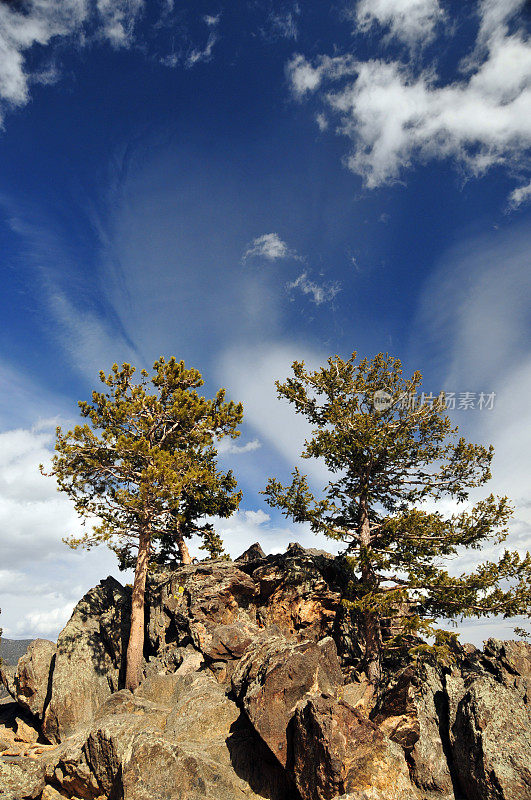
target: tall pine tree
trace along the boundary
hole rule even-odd
[[[167,362],[161,357],[154,365],[152,377],[142,369],[139,382],[132,381],[136,369],[128,364],[114,365],[110,374],[99,373],[104,390],[92,392],[92,400],[79,403],[81,415],[88,421],[65,433],[58,427],[51,474],[56,477],[59,489],[71,497],[80,516],[92,524],[92,529],[80,538],[66,540],[71,547],[90,547],[103,541],[118,553],[122,567],[134,562],[135,572],[132,599],[131,627],[127,651],[126,686],[133,690],[140,682],[144,635],[144,594],[149,563],[153,550],[177,552],[182,563],[191,563],[185,539],[196,533],[200,533],[207,549],[216,553],[223,547],[211,525],[200,525],[200,519],[206,515],[229,516],[238,507],[241,497],[231,472],[222,472],[217,468],[215,442],[224,436],[238,437],[243,411],[241,404],[225,401],[225,392],[222,388],[211,401],[196,392],[203,384],[201,374],[172,358]]]
[[[352,610],[364,648],[364,667],[371,683],[380,682],[384,649],[407,647],[417,652],[429,649],[418,637],[435,637],[435,646],[444,651],[449,635],[435,624],[436,618],[459,618],[497,614],[508,617],[529,612],[531,604],[531,557],[506,550],[498,561],[485,561],[472,572],[454,577],[443,566],[445,560],[455,557],[462,548],[478,549],[487,543],[502,543],[508,534],[507,523],[512,512],[507,497],[489,496],[470,507],[469,491],[489,481],[493,448],[467,443],[445,413],[444,396],[412,407],[408,398],[416,396],[422,380],[419,371],[406,381],[399,360],[386,354],[358,361],[355,352],[348,361],[336,356],[328,359],[327,365],[315,371],[307,371],[303,362],[293,362],[293,377],[276,384],[279,396],[287,399],[314,427],[312,436],[305,442],[302,458],[322,458],[331,474],[331,481],[316,498],[310,490],[306,477],[296,468],[288,487],[271,478],[266,488],[267,502],[297,522],[309,522],[313,531],[347,543],[346,553],[351,572],[350,590],[344,603]],[[422,502],[445,497],[454,498],[463,508],[446,517],[440,510],[428,511]],[[384,623],[400,610],[400,622],[386,639],[383,634]]]

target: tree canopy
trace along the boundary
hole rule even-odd
[[[293,362],[293,377],[276,384],[279,396],[287,399],[314,427],[312,435],[304,444],[302,458],[322,458],[331,475],[330,483],[315,497],[306,478],[297,467],[288,486],[272,478],[265,489],[267,502],[297,522],[309,522],[313,531],[344,542],[352,579],[345,602],[356,617],[365,651],[365,668],[372,682],[380,681],[384,651],[408,647],[413,654],[433,650],[433,646],[419,640],[418,636],[434,637],[438,651],[446,651],[449,635],[436,624],[437,618],[459,619],[498,613],[506,617],[528,613],[531,603],[531,557],[506,550],[497,561],[484,561],[474,571],[454,576],[445,567],[445,562],[456,557],[463,548],[479,549],[488,543],[501,543],[506,539],[512,510],[508,498],[491,495],[471,505],[469,492],[490,480],[493,448],[466,442],[446,414],[444,395],[412,406],[408,398],[417,395],[422,380],[420,372],[403,379],[401,361],[387,354],[358,360],[356,352],[347,360],[332,356],[322,368],[308,372],[303,362]],[[436,503],[445,497],[455,501],[455,513],[444,515]],[[384,637],[384,628],[394,616],[391,633]]]
[[[238,507],[241,497],[232,473],[218,470],[215,443],[224,436],[237,437],[243,414],[242,405],[225,401],[225,390],[220,389],[214,399],[206,399],[197,392],[204,382],[200,373],[171,358],[166,362],[162,357],[155,362],[151,377],[145,369],[140,372],[140,380],[134,381],[135,368],[129,364],[113,365],[110,374],[100,373],[103,391],[93,391],[91,401],[79,401],[80,415],[88,421],[66,432],[58,428],[51,473],[56,477],[59,489],[71,497],[78,514],[92,526],[83,536],[67,540],[71,547],[88,547],[104,542],[117,552],[122,567],[135,566],[132,619],[127,658],[127,686],[132,689],[139,681],[143,642],[144,592],[149,559],[167,553],[189,564],[190,558],[185,539],[196,533],[202,537],[204,547],[217,555],[222,549],[222,543],[211,524],[200,521],[207,515],[228,516]]]

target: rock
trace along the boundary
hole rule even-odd
[[[190,644],[201,650],[210,645],[213,630],[220,625],[231,625],[237,618],[249,622],[254,622],[255,612],[246,613],[257,593],[257,586],[251,578],[230,561],[220,560],[202,564],[184,566],[170,573],[163,573],[151,577],[148,587],[149,610],[148,637],[150,648],[159,655],[169,649]]]
[[[35,743],[38,741],[40,733],[35,727],[29,724],[24,720],[20,718],[16,718],[16,726],[15,741],[18,741],[28,743]]]
[[[85,800],[122,797],[126,800],[173,800],[226,800],[256,800],[260,797],[269,797],[273,800],[290,800],[294,796],[276,790],[286,782],[278,763],[272,771],[270,764],[262,763],[260,749],[253,741],[253,748],[247,755],[243,752],[242,741],[237,735],[240,711],[210,674],[204,671],[179,676],[165,675],[150,678],[134,693],[122,690],[111,695],[98,710],[90,726],[81,729],[61,745],[53,763],[48,766],[46,780],[68,797],[79,797]],[[255,793],[243,775],[243,766],[252,762],[261,777],[262,796]]]
[[[531,740],[529,733],[531,726],[531,717],[528,710],[517,693],[502,685],[489,676],[481,676],[472,681],[459,704],[453,726],[454,760],[460,784],[469,800],[531,800]]]
[[[413,782],[424,792],[426,797],[436,797],[442,800],[454,800],[453,781],[447,759],[449,753],[448,722],[449,706],[442,671],[428,664],[417,666],[409,666],[400,671],[391,681],[386,690],[380,698],[371,718],[390,739],[402,746],[407,755]]]
[[[246,563],[253,562],[262,559],[266,557],[266,555],[258,542],[257,542],[252,545],[238,557],[235,559],[235,563],[241,562]]]
[[[297,635],[303,639],[317,641],[333,633],[336,613],[340,606],[341,593],[336,583],[338,575],[333,556],[322,551],[304,548],[297,544],[291,544],[285,554],[269,556],[261,562],[241,565],[243,569],[249,572],[259,588],[259,602],[256,614],[257,620],[262,627],[276,625],[288,636]]]
[[[344,795],[350,800],[420,800],[420,795],[411,783],[403,753],[400,747],[386,738],[374,723],[344,702],[325,695],[311,697],[304,705],[299,704],[290,728],[291,750],[288,768],[293,774],[302,800],[330,800]]]
[[[233,691],[254,727],[284,767],[287,757],[287,739],[286,730],[298,702],[307,695],[319,692],[334,693],[343,681],[335,645],[331,638],[327,638],[318,643],[289,641],[283,636],[269,632],[251,644],[237,666],[232,678]]]
[[[366,678],[362,677],[360,680],[344,684],[340,692],[340,698],[351,706],[367,716],[368,716],[374,704],[374,696],[375,692],[374,687],[370,684]]]
[[[494,672],[497,678],[509,688],[514,689],[519,693],[526,705],[531,705],[531,644],[523,641],[502,641],[491,638],[485,643],[484,652],[484,657]]]
[[[204,647],[203,652],[206,657],[211,661],[225,661],[238,660],[243,654],[260,630],[255,626],[247,625],[238,620],[231,625],[224,625],[216,627],[212,632],[212,637],[210,643]]]
[[[50,785],[46,785],[44,789],[41,796],[41,800],[65,800],[66,796],[60,793]]]
[[[53,642],[42,639],[35,639],[29,646],[26,653],[19,660],[14,679],[16,691],[16,699],[19,705],[33,715],[42,720],[45,705],[48,695],[56,650],[56,646]]]
[[[89,721],[98,707],[112,692],[118,689],[122,678],[130,617],[130,592],[122,587],[114,578],[109,577],[85,595],[75,608],[71,618],[59,636],[52,678],[50,701],[44,712],[43,733],[49,741],[59,742],[69,735],[80,725]]]
[[[0,787],[2,800],[32,800],[39,797],[44,787],[44,765],[31,758],[23,757],[17,757],[8,761],[4,758],[0,759]]]
[[[6,664],[0,663],[0,680],[2,684],[13,699],[16,699],[16,688],[15,679],[16,667]]]

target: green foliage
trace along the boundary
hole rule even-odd
[[[99,373],[104,389],[92,392],[92,401],[78,403],[86,423],[66,432],[58,428],[51,473],[56,477],[59,489],[71,497],[79,515],[93,526],[83,537],[65,540],[72,547],[91,547],[104,541],[117,553],[121,568],[134,566],[136,544],[141,531],[148,532],[151,543],[151,559],[155,564],[178,559],[175,541],[197,534],[203,539],[203,546],[218,553],[222,552],[222,543],[210,524],[201,524],[200,519],[208,515],[231,516],[241,500],[232,471],[222,472],[217,467],[215,443],[225,435],[235,439],[244,413],[241,405],[225,401],[225,391],[221,389],[213,400],[205,399],[197,391],[204,383],[198,370],[185,368],[184,361],[158,359],[154,364],[152,377],[142,369],[139,381],[133,382],[135,368],[128,364],[114,365],[110,374]]]
[[[309,522],[313,531],[346,543],[351,576],[345,604],[374,631],[376,625],[379,651],[408,647],[416,657],[430,649],[418,636],[435,637],[431,651],[450,658],[452,634],[441,632],[435,624],[436,617],[458,618],[496,614],[507,617],[528,613],[531,602],[531,556],[508,551],[496,562],[485,561],[474,572],[453,577],[442,566],[464,548],[478,549],[489,543],[502,543],[508,535],[507,523],[512,513],[508,498],[490,496],[468,507],[469,491],[490,479],[493,448],[467,443],[445,413],[444,395],[412,409],[400,399],[416,393],[422,384],[419,371],[404,380],[400,361],[387,354],[357,361],[355,352],[346,362],[337,355],[316,371],[307,371],[303,362],[293,362],[293,377],[276,384],[279,396],[287,399],[315,428],[303,447],[302,458],[323,458],[332,478],[317,498],[310,490],[306,476],[295,468],[289,486],[271,478],[264,492],[268,503],[281,509],[286,516],[298,522]],[[448,516],[422,508],[423,501],[443,498],[451,497],[465,508]],[[375,400],[375,392],[388,392],[389,406],[380,410]],[[386,623],[395,618],[392,632],[382,636]]]

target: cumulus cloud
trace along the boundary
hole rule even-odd
[[[62,0],[58,3],[47,0],[28,0],[23,3],[0,2],[0,125],[7,109],[24,105],[29,101],[31,85],[53,83],[60,77],[54,61],[54,45],[59,41],[68,42],[79,47],[89,40],[104,41],[114,48],[129,47],[134,44],[137,36],[137,25],[146,8],[146,0]],[[185,57],[171,55],[160,60],[173,67],[182,61],[187,68],[211,58],[213,48],[219,38],[218,30],[220,16],[206,15],[203,19],[209,31],[206,43],[202,48],[191,48]],[[166,0],[154,28],[161,28],[173,10],[173,2]],[[37,56],[35,64],[29,66],[29,54]],[[35,50],[36,45],[49,49],[42,52]]]
[[[337,294],[341,291],[341,286],[338,282],[332,283],[326,283],[318,284],[310,279],[307,272],[303,272],[292,282],[287,282],[287,290],[299,289],[304,294],[309,296],[310,300],[317,305],[333,300]]]
[[[474,50],[462,65],[466,77],[444,84],[432,69],[419,72],[414,64],[376,59],[360,61],[348,55],[319,57],[312,63],[299,53],[287,64],[287,75],[294,95],[300,99],[310,93],[318,93],[318,98],[338,119],[337,131],[351,140],[353,147],[347,158],[347,166],[362,177],[369,189],[397,180],[403,171],[418,161],[451,158],[473,175],[480,175],[494,166],[521,167],[526,164],[526,153],[531,140],[531,50],[524,31],[509,29],[513,16],[523,5],[523,0],[505,0],[500,4],[485,0],[479,5],[480,27]]]
[[[438,0],[360,0],[352,15],[360,31],[367,32],[376,24],[388,29],[388,38],[396,38],[406,43],[409,47],[414,49],[423,44],[427,44],[434,38],[436,26],[445,16]]]
[[[56,420],[45,420],[33,427],[8,430],[0,434],[0,558],[0,591],[2,595],[2,625],[5,635],[19,637],[40,635],[55,638],[82,594],[99,581],[103,575],[114,573],[118,578],[115,556],[105,548],[99,548],[91,553],[70,551],[62,541],[63,537],[82,533],[81,524],[71,503],[65,495],[58,492],[54,480],[40,475],[38,464],[49,465],[55,434]]]
[[[294,250],[291,250],[285,242],[280,237],[277,233],[270,233],[259,236],[252,241],[243,255],[243,260],[253,257],[262,257],[272,261],[289,258],[299,258]]]

